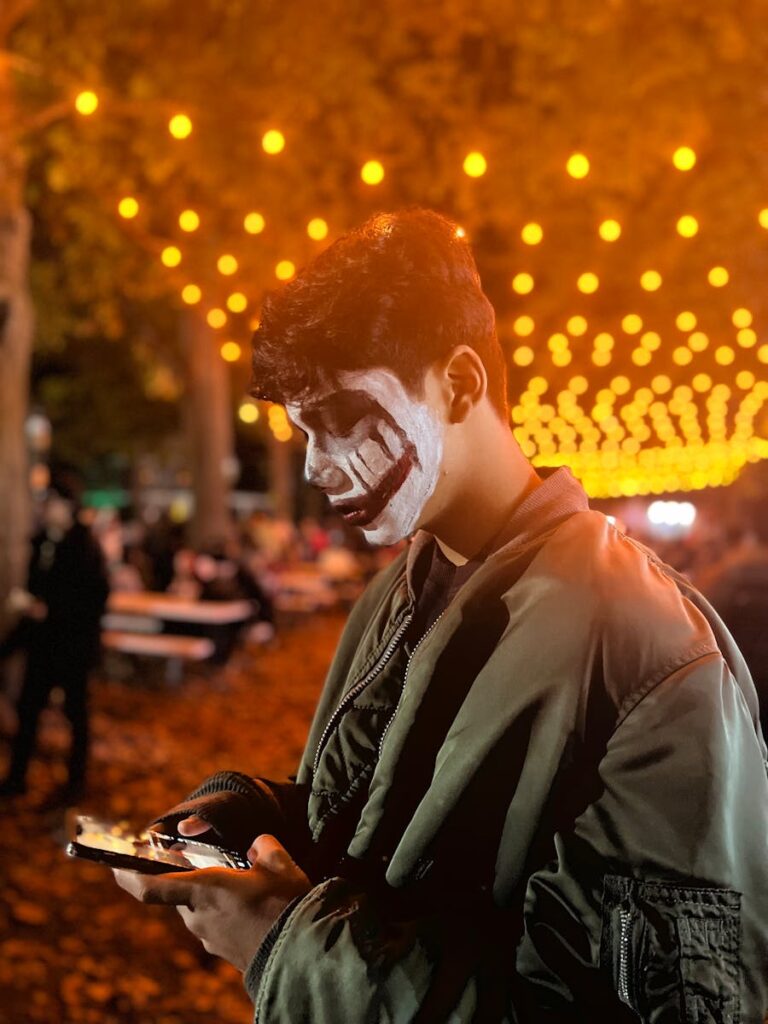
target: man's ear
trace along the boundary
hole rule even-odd
[[[450,423],[463,423],[471,411],[487,395],[487,374],[483,363],[477,352],[468,345],[460,345],[453,349],[444,366],[444,381],[447,391],[449,405],[448,410]]]

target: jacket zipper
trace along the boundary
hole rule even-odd
[[[621,909],[620,914],[619,970],[618,986],[620,999],[627,1005],[633,1008],[630,996],[630,968],[629,964],[630,954],[630,938],[631,914],[629,910]]]
[[[378,757],[380,758],[385,740],[389,730],[398,712],[406,689],[408,674],[412,660],[416,652],[421,645],[427,638],[438,624],[444,613],[444,610],[421,637],[412,650],[407,660],[401,692],[394,710],[383,731],[379,742],[378,751]]]
[[[357,697],[381,671],[390,659],[403,634],[412,621],[413,614],[408,614],[392,636],[380,658],[367,674],[346,693],[329,719],[324,729],[317,747],[314,759],[312,774],[316,774],[319,764],[320,757],[329,736],[336,722],[345,709],[347,705]]]

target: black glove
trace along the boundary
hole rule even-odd
[[[252,779],[239,772],[220,771],[209,777],[180,803],[153,821],[149,826],[152,830],[175,834],[180,821],[193,815],[197,816],[210,826],[208,831],[192,838],[196,841],[220,845],[245,854],[257,835],[264,833],[274,834],[283,843],[286,824],[282,808],[269,784],[261,779]]]

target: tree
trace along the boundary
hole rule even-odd
[[[593,494],[641,493],[730,482],[746,461],[767,456],[762,417],[768,349],[760,345],[768,190],[762,151],[766,101],[758,88],[768,44],[768,25],[756,0],[732,8],[713,2],[560,5],[537,0],[519,9],[487,0],[364,3],[360,0],[263,5],[235,2],[42,0],[14,8],[25,15],[12,39],[18,98],[3,90],[4,125],[20,167],[16,123],[30,124],[28,202],[51,239],[51,251],[37,255],[34,277],[42,340],[68,321],[78,330],[123,335],[126,309],[160,297],[181,311],[180,292],[191,283],[201,290],[193,309],[204,319],[221,309],[227,321],[209,331],[246,349],[250,324],[281,260],[299,264],[371,211],[415,202],[434,206],[458,218],[475,248],[509,357],[515,431],[525,450],[539,463],[571,462]],[[72,99],[83,88],[96,92],[100,106],[88,119],[72,115]],[[377,186],[361,181],[361,166],[378,159],[385,175]],[[192,132],[175,139],[168,124],[178,113],[187,116]],[[198,230],[183,231],[178,216],[187,208],[200,215]],[[676,227],[682,214],[696,217],[698,232],[685,238]],[[620,224],[621,237],[607,242],[597,229],[607,219]],[[310,238],[307,225],[315,217],[329,225],[328,237]],[[248,212],[263,215],[263,229],[251,235],[243,226]],[[162,253],[171,245],[178,250],[178,265],[164,267]],[[679,328],[679,312],[694,313],[696,327]],[[244,361],[231,372],[240,388],[246,375]],[[526,224],[540,225],[544,238],[536,243]],[[9,118],[13,103],[25,117]]]

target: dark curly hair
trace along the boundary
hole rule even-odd
[[[278,402],[299,401],[313,390],[322,374],[381,366],[392,369],[413,394],[422,394],[424,374],[429,365],[461,343],[476,350],[486,368],[490,401],[502,417],[508,416],[505,360],[496,334],[494,311],[482,288],[471,250],[458,226],[438,213],[423,209],[411,209],[378,214],[337,240],[311,262],[286,286],[265,296],[260,325],[253,335],[253,396]]]

